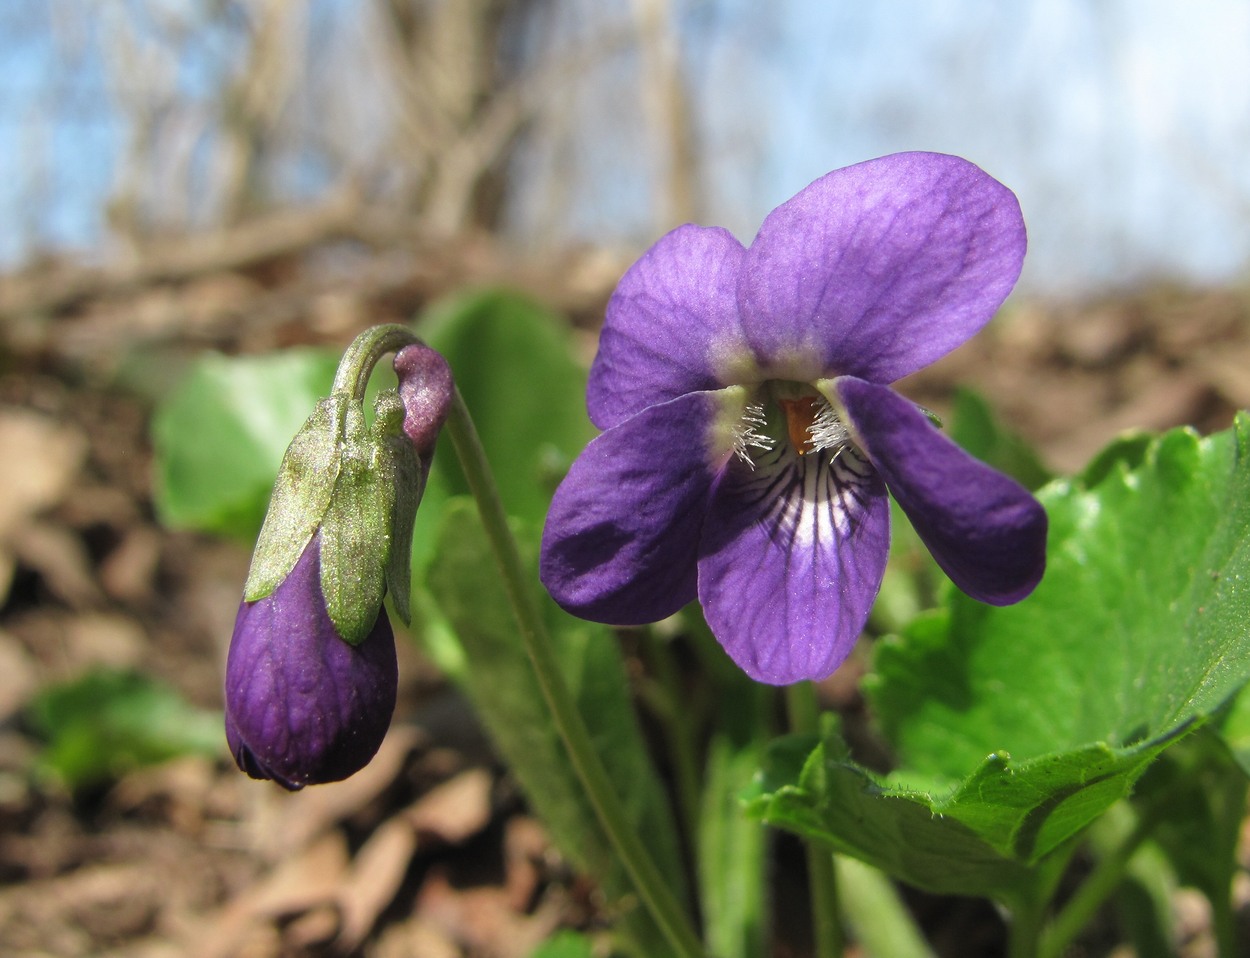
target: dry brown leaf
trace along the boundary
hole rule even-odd
[[[299,853],[283,861],[260,882],[240,896],[252,912],[272,917],[289,916],[337,899],[340,887],[348,873],[350,861],[345,838],[340,831],[328,831]]]
[[[504,838],[505,876],[505,886],[511,907],[520,913],[529,910],[541,886],[543,875],[541,864],[551,847],[549,838],[545,830],[537,820],[523,815],[515,815],[506,821]]]
[[[152,766],[132,770],[120,779],[107,795],[107,806],[120,814],[131,814],[142,811],[147,819],[167,822],[179,833],[198,836],[203,829],[206,812],[206,797],[213,791],[217,776],[213,761],[201,755],[191,755],[171,759]]]
[[[64,643],[65,668],[71,675],[89,666],[120,669],[141,666],[149,656],[150,645],[147,635],[138,620],[126,615],[114,613],[93,613],[66,617]]]
[[[1050,462],[1062,472],[1079,471],[1095,454],[1123,432],[1130,430],[1158,431],[1192,421],[1210,392],[1206,384],[1188,375],[1175,373],[1169,378],[1159,378],[1155,388],[1143,391],[1104,417],[1074,420],[1061,449],[1052,454]]]
[[[0,726],[14,716],[28,701],[37,688],[37,665],[34,659],[14,637],[0,630]]]
[[[111,598],[124,602],[135,603],[149,599],[154,594],[155,576],[160,561],[162,540],[158,531],[151,526],[139,525],[128,530],[118,545],[103,560],[99,569],[100,583]]]
[[[263,830],[261,839],[268,854],[279,855],[285,850],[299,847],[327,828],[348,817],[377,798],[398,777],[412,752],[426,740],[420,729],[405,725],[392,725],[377,754],[366,767],[345,781],[308,789],[284,798],[279,811]],[[265,787],[274,788],[266,782]]]
[[[442,932],[429,924],[418,920],[415,916],[389,926],[382,932],[372,950],[373,958],[460,958],[462,953],[455,943]]]
[[[4,540],[17,525],[60,501],[83,463],[87,450],[86,437],[79,429],[27,410],[7,408],[0,411],[0,449],[5,453],[0,459],[0,540]]]
[[[451,844],[459,844],[484,829],[491,819],[491,775],[485,769],[475,768],[466,771],[431,789],[403,813],[423,839],[432,838]]]
[[[47,522],[30,520],[20,522],[9,531],[9,545],[17,559],[26,566],[36,571],[49,591],[71,609],[78,610],[101,604],[103,594],[94,576],[90,557],[81,538],[63,526]]]
[[[241,954],[276,955],[281,947],[276,924],[282,919],[291,920],[314,909],[335,906],[339,886],[348,868],[348,852],[345,839],[339,831],[326,833],[300,853],[284,861],[256,882],[240,891],[222,908],[194,926],[184,937],[188,954],[198,958],[233,958]]]
[[[162,903],[160,880],[141,863],[86,866],[63,876],[8,887],[0,895],[0,952],[8,954],[29,950],[37,953],[44,950],[54,954],[85,953],[94,941],[107,941],[147,934],[154,928]]]
[[[417,848],[417,837],[410,822],[401,815],[396,815],[379,827],[359,851],[345,880],[340,887],[338,899],[342,915],[342,925],[336,942],[342,951],[351,952],[359,946],[372,929],[382,911],[393,901],[404,879]]]
[[[360,945],[372,929],[382,911],[394,900],[419,845],[430,843],[459,844],[484,829],[491,819],[491,776],[485,769],[471,769],[433,788],[411,805],[378,828],[357,854],[339,897],[343,915],[343,926],[337,942],[342,950],[351,951]]]
[[[416,908],[417,915],[467,947],[472,953],[493,958],[526,958],[538,944],[551,935],[559,924],[558,909],[544,909],[531,916],[518,913],[511,906],[507,892],[501,887],[474,887],[459,889],[453,886],[444,867],[433,867],[419,890]]]
[[[1230,404],[1239,408],[1250,408],[1250,344],[1224,345],[1217,350],[1211,350],[1194,358],[1194,369],[1209,381]]]
[[[304,954],[313,949],[322,949],[336,939],[341,927],[341,914],[338,908],[330,905],[322,905],[313,908],[295,917],[281,929],[281,936],[284,948],[288,953]]]

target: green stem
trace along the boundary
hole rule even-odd
[[[844,856],[835,856],[835,863],[844,914],[864,949],[875,958],[934,958],[934,954],[925,940],[892,881],[880,871],[868,865]]]
[[[652,631],[646,638],[647,660],[656,674],[656,681],[642,684],[639,694],[662,720],[662,727],[669,755],[684,835],[692,843],[698,831],[701,811],[701,792],[696,733],[702,723],[693,717],[702,717],[702,702],[692,702],[689,695],[682,687],[681,680],[669,643]]]
[[[1211,924],[1217,946],[1217,954],[1225,958],[1244,953],[1239,950],[1236,915],[1232,907],[1231,890],[1222,895],[1211,899],[1212,909]]]
[[[1042,931],[1047,901],[1044,897],[1018,904],[1011,912],[1011,921],[1009,931],[1008,958],[1040,958]]]
[[[385,324],[372,327],[359,334],[345,351],[338,365],[332,389],[334,393],[347,392],[356,400],[362,400],[371,373],[378,360],[384,355],[420,341],[409,327],[398,324]]]
[[[1060,958],[1066,948],[1094,917],[1098,910],[1122,882],[1131,858],[1154,829],[1157,817],[1152,810],[1141,815],[1131,832],[1114,850],[1101,859],[1090,874],[1044,932],[1035,953],[1041,958]]]
[[[533,597],[530,583],[508,525],[507,518],[473,422],[457,390],[446,426],[479,511],[521,634],[551,714],[553,723],[569,754],[569,758],[608,839],[642,900],[678,958],[699,958],[704,951],[684,911],[628,819],[560,671],[554,649]]]
[[[833,853],[815,843],[807,843],[805,847],[809,885],[815,958],[840,958],[844,949],[844,937],[839,918],[838,885],[835,872]],[[791,731],[798,733],[816,734],[819,724],[819,707],[814,687],[810,682],[803,682],[786,687],[787,710]]]

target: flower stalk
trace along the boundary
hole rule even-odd
[[[1089,924],[1100,909],[1124,881],[1131,861],[1144,842],[1151,837],[1167,805],[1166,801],[1156,801],[1149,804],[1138,814],[1127,801],[1123,801],[1112,810],[1129,825],[1125,836],[1099,859],[1094,868],[1050,922],[1037,933],[1037,958],[1061,958],[1068,947]],[[1165,789],[1163,797],[1169,796]]]
[[[604,766],[595,751],[587,729],[561,673],[555,651],[532,594],[530,582],[508,525],[507,517],[477,432],[465,403],[457,390],[453,399],[446,427],[478,509],[523,641],[552,716],[553,725],[564,744],[575,771],[609,841],[621,861],[638,894],[678,958],[699,958],[704,951],[685,913],[627,817]]]
[[[345,351],[338,365],[332,388],[332,393],[346,393],[356,400],[363,400],[369,377],[381,356],[421,342],[409,328],[400,324],[384,324],[369,328],[357,336]]]
[[[838,882],[835,872],[833,852],[821,845],[808,842],[805,848],[808,876],[814,950],[815,958],[839,958],[843,953],[845,942],[839,916]],[[814,686],[809,681],[787,686],[785,692],[788,719],[792,732],[815,734],[818,728],[819,708]]]

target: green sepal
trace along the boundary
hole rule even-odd
[[[336,394],[320,401],[288,447],[280,466],[244,588],[244,600],[254,602],[269,596],[292,570],[321,524],[330,504],[341,468],[341,449],[337,438],[342,432],[352,399],[346,394]]]
[[[321,527],[321,586],[329,616],[340,636],[351,645],[360,644],[372,630],[383,602],[393,532],[392,525],[396,495],[394,485],[379,464],[384,457],[374,432],[366,426],[362,403],[354,402],[349,406],[341,442],[339,474]]]
[[[403,432],[404,408],[397,390],[389,390],[379,394],[375,402],[373,430],[376,444],[377,468],[380,480],[392,490],[394,495],[390,540],[385,570],[385,581],[392,598],[392,607],[406,625],[411,622],[410,603],[413,530],[418,507],[423,496],[431,460],[423,459]]]
[[[289,574],[312,539],[320,531],[321,586],[329,617],[344,640],[354,645],[364,640],[372,629],[389,587],[396,612],[406,624],[409,620],[412,528],[429,468],[402,433],[404,410],[397,391],[388,389],[375,399],[373,424],[367,427],[362,403],[343,391],[322,400],[288,447],[278,474],[243,595],[249,603],[269,596]]]

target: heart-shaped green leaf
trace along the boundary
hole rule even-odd
[[[186,377],[156,410],[152,426],[155,455],[155,504],[162,521],[171,526],[227,534],[251,542],[261,527],[273,482],[285,450],[318,401],[329,393],[338,359],[325,350],[295,349],[263,356],[233,357],[209,354],[196,361]]]
[[[1013,607],[993,608],[953,594],[944,609],[914,621],[899,639],[881,643],[870,691],[877,716],[900,761],[887,781],[851,763],[832,734],[796,765],[775,768],[752,802],[755,813],[778,825],[820,838],[924,888],[1009,898],[1031,882],[1026,868],[1060,848],[1123,795],[1162,749],[1211,715],[1250,678],[1250,417],[1243,413],[1230,430],[1202,440],[1189,430],[1175,430],[1124,457],[1100,457],[1100,468],[1081,480],[1051,484],[1041,494],[1051,520],[1047,574],[1033,597]]]
[[[558,845],[573,863],[597,877],[609,899],[629,911],[633,934],[654,945],[655,926],[626,894],[631,885],[602,828],[552,722],[537,675],[528,658],[475,506],[466,496],[450,499],[442,516],[436,561],[428,568],[428,587],[468,653],[462,681],[490,735]],[[563,674],[623,805],[663,873],[681,895],[683,880],[675,829],[663,787],[651,763],[630,700],[630,690],[618,643],[606,627],[572,618],[538,590],[536,573],[534,599],[541,602]],[[518,529],[518,541],[528,561],[537,571],[538,534]]]

